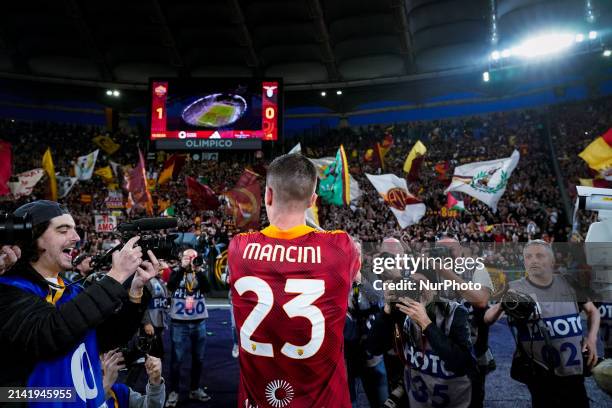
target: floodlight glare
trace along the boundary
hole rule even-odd
[[[589,34],[589,39],[592,40],[596,39],[597,37],[597,31],[590,31]]]
[[[106,90],[106,95],[108,96],[112,96],[113,93],[112,90]]]
[[[321,93],[320,93],[322,97],[325,97],[326,95],[326,91],[321,91]]]
[[[338,95],[342,95],[342,90],[337,90],[336,93]]]
[[[516,55],[526,58],[532,58],[550,54],[558,53],[563,51],[570,47],[575,42],[575,36],[567,33],[554,33],[552,34],[546,34],[528,39],[518,46],[515,50]]]
[[[120,94],[121,93],[117,90],[113,90],[112,92],[113,96],[118,97]]]
[[[492,52],[491,57],[494,60],[498,60],[500,57],[500,52],[496,50],[497,51]]]
[[[504,49],[501,54],[501,55],[503,58],[507,58],[511,56],[511,51],[508,49]]]
[[[490,76],[489,72],[485,71],[483,74],[483,81],[485,82],[489,82],[490,78]]]
[[[612,54],[612,50],[607,49],[603,51],[603,56],[606,57],[610,57]]]
[[[575,42],[578,43],[582,42],[583,40],[584,42],[584,35],[580,33],[578,34],[576,34],[575,38]]]

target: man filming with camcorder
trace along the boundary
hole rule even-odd
[[[555,258],[551,245],[542,240],[528,241],[523,250],[524,264],[527,276],[509,283],[509,289],[502,297],[501,302],[490,308],[485,315],[485,323],[492,324],[505,313],[517,345],[512,362],[511,373],[512,378],[527,385],[531,394],[533,407],[569,406],[574,407],[589,407],[589,402],[584,383],[584,377],[597,362],[596,343],[600,320],[599,311],[589,299],[579,299],[575,290],[563,276],[554,273]],[[581,310],[586,313],[588,324],[588,331],[585,338],[580,317]]]
[[[60,387],[73,389],[70,407],[98,407],[105,401],[100,363],[98,357],[100,353],[127,342],[140,324],[146,303],[142,299],[144,285],[157,274],[158,262],[152,251],[147,251],[149,261],[143,261],[143,252],[138,243],[139,237],[135,236],[112,254],[112,268],[102,279],[96,280],[86,288],[65,282],[59,274],[72,268],[72,251],[80,239],[74,220],[66,208],[55,202],[39,200],[21,206],[14,212],[13,217],[27,217],[32,227],[24,229],[30,238],[8,243],[18,244],[22,252],[20,260],[0,278],[0,386]],[[2,236],[13,235],[15,231],[4,231]],[[124,286],[131,277],[129,287]]]

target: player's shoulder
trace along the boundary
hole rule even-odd
[[[328,239],[337,241],[342,242],[354,242],[350,236],[346,231],[342,230],[314,230],[313,233],[315,237],[323,239]]]

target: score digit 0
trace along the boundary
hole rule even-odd
[[[275,109],[272,107],[267,107],[265,111],[265,117],[268,119],[273,119],[275,116]]]

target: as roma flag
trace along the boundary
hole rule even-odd
[[[214,210],[218,208],[220,204],[216,194],[209,186],[200,183],[192,177],[186,176],[185,178],[187,189],[187,195],[191,202],[192,207],[198,211]]]
[[[132,202],[134,206],[139,206],[146,209],[149,215],[153,215],[153,204],[151,195],[147,187],[146,169],[143,155],[139,148],[138,152],[139,154],[139,159],[138,163],[127,176],[127,189],[129,193],[128,201]]]
[[[242,230],[255,229],[259,229],[259,225],[261,206],[261,191],[258,179],[259,175],[251,170],[246,169],[233,189],[224,194],[229,201],[229,208],[233,217],[236,227]]]

